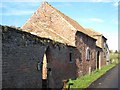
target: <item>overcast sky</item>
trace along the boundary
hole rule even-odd
[[[108,45],[110,49],[114,50],[118,50],[118,3],[117,1],[119,0],[84,0],[78,1],[80,0],[73,0],[76,1],[77,2],[74,2],[71,0],[72,2],[64,2],[61,0],[63,2],[53,2],[56,0],[51,0],[53,1],[48,3],[52,5],[52,6],[56,8],[71,18],[75,20],[82,26],[88,28],[93,28],[94,30],[99,32],[103,34],[108,40]],[[3,0],[0,6],[0,24],[5,25],[21,27],[26,21],[35,11],[41,4],[40,0],[36,0],[36,2],[32,2],[35,0]],[[115,2],[110,2],[113,1]]]

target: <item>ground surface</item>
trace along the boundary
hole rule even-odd
[[[100,78],[94,82],[88,87],[90,88],[119,88],[118,90],[120,90],[120,69],[120,64],[110,70]]]

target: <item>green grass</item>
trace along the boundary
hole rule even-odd
[[[66,86],[68,89],[68,85],[71,83],[72,83],[74,84],[69,87],[74,88],[86,88],[94,81],[102,75],[107,71],[116,65],[116,63],[111,63],[113,64],[110,64],[106,66],[105,65],[102,69],[101,67],[101,70],[95,70],[95,71],[90,74],[92,75],[88,75],[88,74],[84,76],[80,77],[79,77],[75,80],[70,80],[67,82],[67,86]]]

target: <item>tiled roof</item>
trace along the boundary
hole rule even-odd
[[[95,31],[91,28],[85,28],[87,32],[88,33],[92,36],[97,35],[102,35],[102,34],[96,31]]]
[[[86,32],[91,36],[95,38],[97,40],[96,45],[97,46],[101,48],[102,48],[102,43],[101,45],[102,41],[101,40],[103,37],[106,41],[108,39],[104,36],[102,35],[104,34],[102,34],[98,32],[97,32],[91,28],[86,28]],[[97,37],[101,37],[101,39],[100,38]]]
[[[89,30],[87,30],[80,25],[74,20],[69,17],[61,12],[55,8],[50,5],[53,9],[54,8],[54,10],[56,10],[65,20],[73,26],[76,30],[85,34],[94,39],[96,39],[91,35],[89,35]],[[48,3],[48,5],[49,5],[49,4]]]
[[[65,15],[55,8],[50,5],[46,2],[44,2],[33,14],[22,27],[22,29],[26,31],[41,37],[48,38],[53,40],[58,41],[62,43],[65,43],[72,46],[75,46],[75,35],[77,31],[81,32],[85,34],[94,39],[97,39],[95,38],[89,34],[89,32],[81,26],[74,20]],[[69,23],[70,26],[74,28],[74,30],[72,31],[68,31],[68,33],[63,34],[59,33],[55,30],[53,29],[55,28],[51,28],[48,26],[50,25],[46,26],[47,24],[45,23],[41,23],[41,21],[39,20],[43,15],[44,17],[44,13],[41,12],[44,12],[44,8],[46,8],[47,7],[49,9],[51,9],[61,16],[61,18],[62,18],[68,23]],[[62,33],[64,31],[63,29]],[[39,14],[40,13],[42,14]],[[48,23],[49,25],[49,22]]]

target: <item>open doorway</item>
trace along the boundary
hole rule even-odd
[[[42,88],[47,88],[47,63],[46,52],[43,57],[42,72]]]
[[[100,66],[98,65],[100,65],[99,61],[100,53],[101,52],[97,51],[97,58],[96,63],[96,67],[98,70]]]
[[[48,51],[48,48],[49,47],[45,48],[45,52],[43,56],[42,65],[41,74],[42,72],[42,88],[48,88],[48,60],[47,55]]]
[[[51,83],[52,72],[51,68],[51,64],[50,60],[51,62],[50,57],[49,48],[48,46],[45,50],[45,52],[43,56],[42,65],[42,70],[41,68],[42,72],[41,70],[42,74],[42,88],[50,88],[52,81]]]

